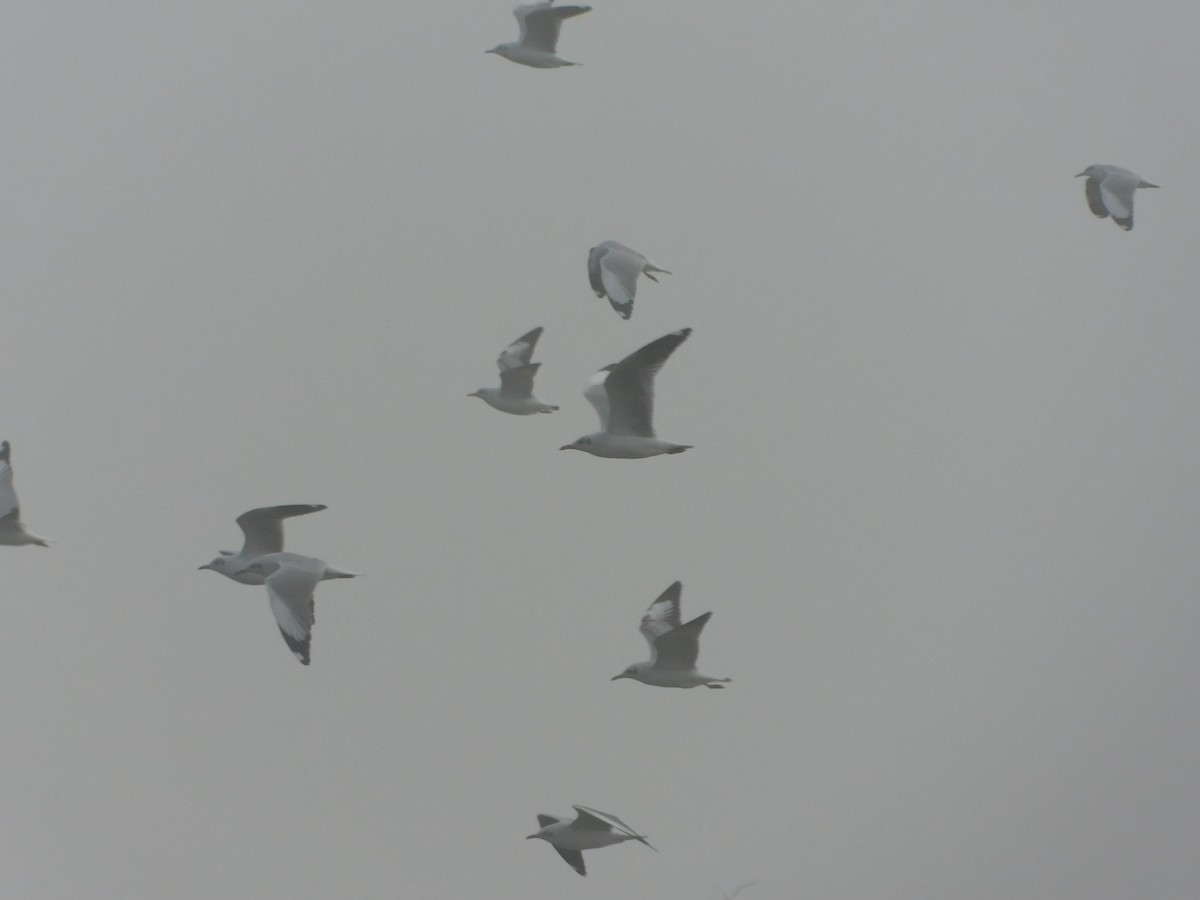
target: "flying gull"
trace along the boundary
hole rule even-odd
[[[0,443],[0,545],[20,546],[30,544],[45,547],[49,546],[48,539],[39,536],[27,531],[20,518],[19,502],[13,484],[13,470],[10,459],[11,449],[8,440]]]
[[[629,840],[636,840],[657,851],[644,836],[638,834],[615,816],[579,805],[573,805],[578,815],[572,822],[542,813],[537,816],[540,828],[537,833],[527,836],[527,839],[540,838],[550,843],[567,863],[582,876],[587,875],[581,851],[603,847]]]
[[[656,437],[652,426],[654,378],[668,357],[692,333],[689,327],[658,338],[617,363],[599,371],[592,378],[584,393],[599,415],[602,430],[582,437],[560,449],[578,449],[599,457],[633,459],[682,452],[692,447],[662,440]]]
[[[262,585],[265,580],[262,575],[245,571],[249,563],[263,555],[282,552],[284,548],[283,519],[313,513],[327,509],[324,504],[290,504],[279,506],[256,508],[242,514],[235,520],[245,536],[242,548],[237,554],[222,549],[219,556],[198,568],[213,570],[243,584],[252,585]],[[326,578],[351,577],[350,573],[342,573],[330,568]]]
[[[502,351],[497,360],[501,383],[499,388],[489,387],[481,388],[467,396],[478,397],[494,408],[515,415],[555,412],[559,407],[543,403],[532,394],[534,376],[542,363],[530,363],[533,351],[543,329],[539,326],[517,339]]]
[[[563,20],[588,12],[592,8],[586,5],[552,6],[553,0],[544,1],[516,7],[513,12],[520,26],[520,35],[518,41],[501,44],[485,52],[496,54],[517,63],[536,68],[549,68],[578,65],[556,56],[556,46]]]
[[[1103,218],[1111,216],[1114,222],[1127,232],[1133,228],[1133,202],[1135,190],[1139,188],[1158,188],[1159,186],[1144,180],[1134,173],[1124,168],[1105,164],[1093,164],[1074,177],[1086,177],[1085,192],[1089,208],[1096,217]]]
[[[631,678],[649,685],[665,687],[690,688],[701,685],[711,688],[721,688],[732,679],[712,677],[699,672],[695,669],[700,634],[712,613],[707,612],[681,625],[680,604],[682,582],[676,581],[651,604],[640,625],[640,630],[650,646],[651,656],[649,661],[634,664],[610,680]]]
[[[355,577],[354,573],[346,573],[328,566],[323,560],[287,552],[278,552],[262,555],[231,576],[246,575],[257,576],[265,581],[272,611],[284,640],[303,665],[310,665],[311,632],[315,621],[314,594],[316,584],[325,579]]]
[[[650,280],[658,282],[653,273],[672,274],[668,271],[655,265],[643,255],[615,241],[605,241],[590,249],[588,260],[588,275],[591,286],[597,297],[607,297],[614,310],[624,319],[629,319],[632,314],[638,274],[645,274]]]

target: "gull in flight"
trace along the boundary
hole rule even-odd
[[[198,568],[213,570],[243,584],[252,585],[262,585],[265,581],[263,576],[254,572],[246,571],[248,564],[263,555],[282,552],[284,548],[283,519],[313,513],[327,509],[324,504],[291,504],[253,509],[239,516],[236,520],[244,535],[243,547],[237,554],[222,549],[219,556]],[[352,573],[343,573],[331,568],[325,578],[352,577]]]
[[[1103,218],[1111,216],[1114,222],[1127,232],[1133,228],[1133,202],[1135,190],[1139,188],[1158,188],[1158,185],[1146,181],[1127,169],[1107,164],[1093,164],[1074,177],[1086,177],[1085,192],[1089,208],[1096,217]]]
[[[715,677],[699,673],[695,667],[699,649],[698,644],[700,633],[712,614],[707,612],[682,625],[680,612],[681,582],[676,581],[653,602],[641,621],[640,630],[650,646],[651,656],[649,661],[633,664],[612,679],[632,678],[645,684],[664,687],[690,688],[701,685],[711,688],[721,688],[732,679]]]
[[[638,274],[644,274],[652,281],[658,282],[653,273],[672,274],[668,271],[655,265],[643,255],[615,241],[605,241],[590,249],[588,260],[588,275],[591,286],[597,297],[607,297],[614,310],[624,319],[629,319],[632,314]]]
[[[602,430],[582,437],[560,449],[577,449],[599,457],[633,459],[682,452],[692,447],[662,440],[656,437],[652,425],[654,377],[671,354],[689,335],[692,329],[685,328],[659,338],[636,351],[618,363],[601,370],[592,377],[584,394],[598,412]]]
[[[0,545],[20,546],[30,544],[45,547],[49,546],[48,539],[39,536],[27,531],[20,518],[19,503],[13,484],[13,470],[10,459],[11,449],[8,440],[0,443]]]
[[[272,612],[285,642],[302,664],[310,665],[311,632],[315,621],[314,604],[314,589],[320,581],[332,578],[348,578],[356,575],[334,569],[321,560],[289,552],[278,552],[264,555],[250,562],[244,569],[235,572],[230,576],[251,575],[260,578],[266,584]]]
[[[603,847],[629,840],[636,840],[657,851],[644,836],[637,833],[615,816],[579,805],[573,805],[578,815],[572,822],[542,813],[537,816],[540,828],[537,833],[528,835],[527,839],[540,838],[550,843],[567,863],[582,876],[587,875],[581,851]]]
[[[553,0],[542,1],[516,7],[513,12],[520,26],[520,35],[518,41],[501,44],[485,52],[496,54],[517,63],[537,68],[549,68],[578,65],[556,56],[556,46],[563,20],[586,13],[592,9],[587,5],[552,6]]]
[[[497,360],[501,383],[499,388],[489,387],[481,388],[467,396],[478,397],[494,408],[515,415],[555,412],[559,407],[543,403],[532,394],[534,376],[542,363],[530,363],[533,351],[543,329],[539,326],[517,339],[502,351]]]

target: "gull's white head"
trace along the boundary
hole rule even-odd
[[[626,678],[642,681],[644,671],[651,665],[647,662],[641,662],[629,666],[621,673],[613,677],[609,680],[618,680]]]
[[[589,435],[579,438],[570,444],[564,445],[559,448],[561,450],[573,449],[586,451],[587,447],[591,445],[592,441]]]
[[[231,571],[232,567],[230,563],[230,555],[223,553],[206,564],[200,566],[197,570],[212,570],[224,574],[230,575],[237,574]]]

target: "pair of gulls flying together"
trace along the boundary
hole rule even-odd
[[[25,545],[49,546],[48,539],[27,531],[20,517],[19,502],[13,484],[13,470],[11,462],[11,446],[7,440],[0,444],[0,545],[18,546]]]
[[[652,423],[655,376],[670,355],[691,333],[691,328],[684,328],[649,343],[617,363],[603,368],[591,378],[584,394],[599,414],[601,429],[560,448],[580,450],[596,456],[611,458],[641,458],[682,452],[692,447],[663,440],[656,436]],[[540,363],[529,362],[542,328],[538,327],[519,338],[502,351],[497,361],[502,382],[499,388],[482,388],[468,395],[479,397],[498,410],[519,415],[554,411],[559,407],[544,404],[533,395],[533,377]]]
[[[243,548],[237,553],[220,550],[220,555],[198,569],[210,569],[244,585],[266,585],[271,608],[284,641],[303,665],[310,665],[311,632],[315,621],[314,594],[316,585],[323,580],[356,577],[357,573],[340,570],[319,559],[283,551],[283,519],[325,510],[327,506],[319,504],[294,504],[252,509],[235,520],[244,534]]]
[[[689,688],[703,685],[709,688],[721,688],[732,680],[703,674],[696,669],[700,633],[713,613],[707,612],[686,623],[682,623],[680,607],[682,584],[677,580],[651,604],[641,621],[640,630],[650,646],[651,660],[634,664],[610,680],[630,678],[651,686]]]
[[[1091,212],[1099,218],[1111,217],[1116,224],[1126,231],[1133,229],[1133,202],[1135,190],[1139,188],[1159,188],[1127,169],[1107,164],[1093,164],[1074,177],[1086,177],[1085,194]]]
[[[543,839],[550,843],[564,860],[583,877],[587,874],[581,851],[599,848],[630,840],[636,840],[658,852],[648,841],[646,837],[637,833],[615,816],[580,805],[573,805],[577,815],[572,821],[544,814],[537,815],[540,830],[534,834],[528,835],[527,839]]]
[[[520,35],[517,41],[500,44],[488,51],[520,64],[536,68],[552,68],[578,65],[557,56],[556,47],[562,23],[566,19],[591,11],[591,6],[577,5],[554,7],[551,0],[515,7],[514,14],[520,27]]]

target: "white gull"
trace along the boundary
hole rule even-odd
[[[599,415],[602,430],[582,437],[560,449],[577,449],[600,457],[633,459],[682,452],[692,447],[662,440],[656,437],[652,424],[654,385],[654,377],[670,355],[691,333],[691,328],[684,328],[652,341],[614,365],[609,366],[594,375],[584,393]]]
[[[556,46],[563,20],[591,11],[591,6],[575,5],[556,7],[552,6],[553,0],[544,1],[516,7],[513,12],[520,26],[519,40],[501,44],[485,52],[496,54],[517,63],[536,68],[549,68],[578,65],[557,56]]]
[[[650,280],[658,282],[652,273],[672,274],[668,270],[658,267],[640,253],[615,241],[605,241],[590,249],[588,260],[588,275],[591,286],[597,297],[607,297],[614,310],[624,319],[629,319],[632,314],[638,274],[645,274]]]
[[[10,458],[11,450],[9,442],[5,441],[0,444],[0,545],[18,546],[25,545],[49,546],[48,539],[27,531],[20,517],[19,502],[13,484],[13,470]]]
[[[1113,221],[1126,231],[1133,229],[1133,202],[1135,190],[1139,188],[1158,188],[1158,185],[1146,181],[1131,171],[1117,166],[1105,164],[1093,164],[1074,177],[1087,177],[1085,184],[1085,193],[1090,210],[1099,218],[1112,217]]]
[[[696,670],[700,633],[713,613],[707,612],[682,625],[680,610],[681,582],[676,581],[651,604],[640,625],[640,630],[650,646],[651,656],[649,661],[633,664],[611,680],[630,678],[652,686],[687,688],[703,685],[709,688],[721,688],[732,679],[706,675]]]
[[[580,805],[573,805],[578,815],[571,821],[544,814],[537,815],[540,829],[536,834],[528,835],[527,839],[539,838],[548,841],[566,862],[582,876],[587,874],[581,851],[603,847],[629,840],[636,840],[657,851],[644,836],[637,833],[615,816]]]
[[[501,383],[499,388],[489,387],[481,388],[467,396],[478,397],[494,408],[514,415],[526,415],[556,411],[560,407],[543,403],[532,395],[534,377],[542,363],[531,363],[531,356],[543,329],[540,325],[517,339],[502,351],[497,360]]]

